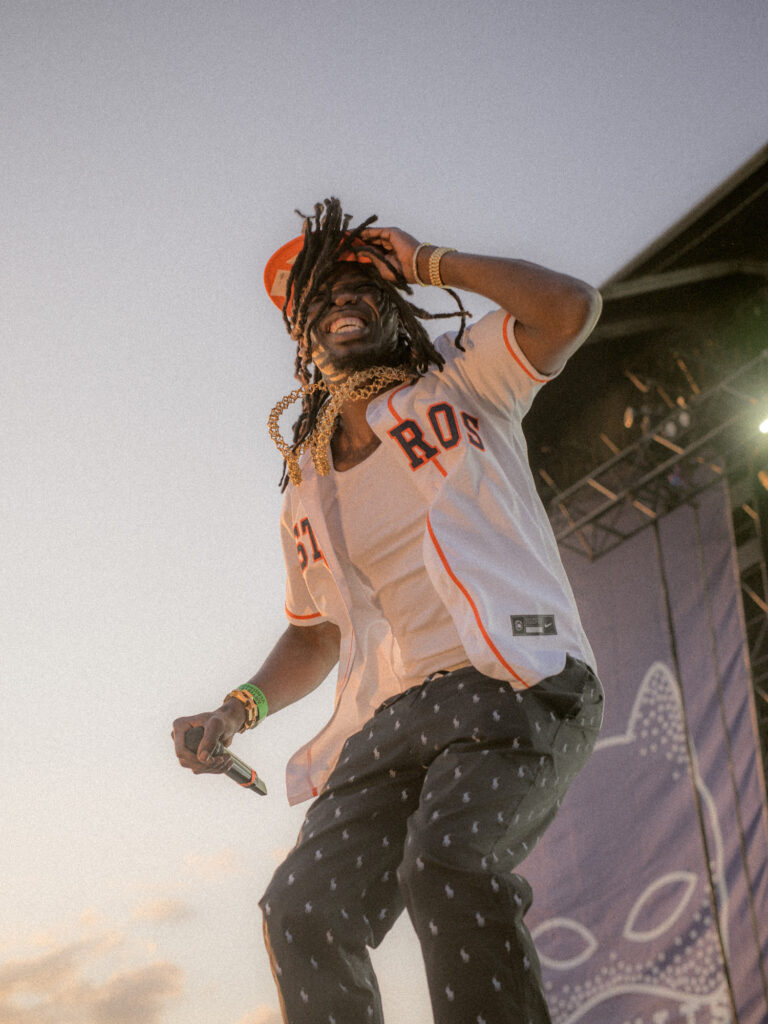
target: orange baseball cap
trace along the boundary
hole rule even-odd
[[[274,252],[267,262],[264,272],[264,284],[269,297],[278,309],[282,310],[285,300],[288,280],[292,266],[304,244],[304,236],[302,235],[287,242]],[[348,250],[337,258],[342,261],[357,261],[367,263],[372,262],[370,258],[363,253],[356,254]]]

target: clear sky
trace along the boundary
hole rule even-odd
[[[335,193],[359,220],[373,212],[426,241],[539,261],[600,284],[766,142],[768,7],[763,0],[391,0],[387,4],[359,0],[5,0],[0,3],[0,218],[2,620],[0,626],[3,755],[0,860],[4,910],[0,924],[0,1024],[278,1024],[277,1002],[262,945],[256,902],[281,855],[292,843],[304,809],[287,807],[283,782],[284,759],[328,717],[330,687],[234,743],[271,786],[268,800],[243,792],[223,778],[196,778],[177,767],[168,736],[174,716],[215,708],[227,691],[250,676],[284,626],[277,532],[279,459],[264,426],[270,408],[292,385],[293,348],[261,286],[262,266],[272,250],[300,229],[294,210]],[[430,1019],[414,939],[403,921],[377,954],[389,1024]]]

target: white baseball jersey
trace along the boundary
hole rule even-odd
[[[567,653],[595,667],[547,516],[530,473],[521,422],[537,390],[548,380],[530,364],[515,341],[512,316],[499,309],[482,318],[464,334],[462,352],[453,345],[454,334],[443,335],[434,343],[446,360],[446,366],[376,397],[367,408],[368,422],[380,440],[402,459],[428,504],[422,550],[431,584],[451,615],[467,655],[478,670],[522,690],[563,669]],[[330,480],[317,475],[307,453],[301,461],[302,483],[286,490],[281,523],[287,574],[286,612],[291,623],[307,626],[329,620],[340,626],[341,642],[334,711],[327,725],[288,761],[288,799],[293,804],[317,794],[332,770],[343,742],[371,716],[382,701],[403,689],[398,648],[388,624],[374,603],[357,594],[354,602],[332,546],[323,511],[323,488]]]

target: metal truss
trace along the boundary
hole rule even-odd
[[[751,669],[756,716],[761,740],[764,766],[768,775],[768,579],[761,521],[766,509],[760,509],[761,502],[757,501],[753,478],[748,474],[729,479],[735,541],[745,630]]]
[[[760,419],[768,414],[768,348],[719,384],[691,398],[683,407],[669,413],[642,437],[547,502],[547,508],[559,545],[594,561],[674,509],[693,500],[695,496],[721,480],[729,485],[734,523],[740,514],[744,526],[735,532],[742,602],[764,769],[768,780],[768,574],[765,549],[760,534],[760,516],[752,491],[752,460],[759,446],[757,429]],[[681,409],[690,414],[686,427],[680,416]]]
[[[699,493],[726,477],[736,464],[750,458],[755,449],[761,409],[768,415],[768,349],[717,385],[690,398],[663,417],[638,440],[550,499],[546,507],[559,544],[594,561],[672,510],[691,501]]]

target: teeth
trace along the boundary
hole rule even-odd
[[[349,331],[356,330],[364,326],[362,319],[355,317],[340,318],[331,324],[330,329],[330,333],[342,333]]]

